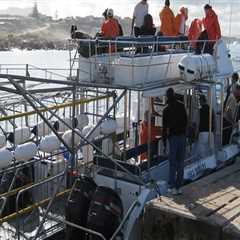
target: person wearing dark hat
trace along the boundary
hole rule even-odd
[[[166,142],[168,139],[169,145],[169,193],[176,194],[181,194],[180,188],[183,183],[184,169],[184,165],[186,142],[187,115],[184,104],[177,100],[173,89],[169,88],[166,93],[167,101],[167,107],[163,111],[162,125],[163,127],[163,138],[164,148],[166,148]]]
[[[160,17],[161,24],[160,31],[164,36],[176,36],[177,33],[175,27],[175,17],[173,12],[170,8],[170,1],[168,0],[166,0],[164,8],[162,10],[159,15]]]

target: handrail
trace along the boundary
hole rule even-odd
[[[21,195],[25,192],[28,191],[33,188],[40,186],[44,184],[52,181],[61,177],[61,181],[60,182],[64,179],[64,175],[66,174],[66,167],[65,170],[61,173],[39,183],[37,183],[31,186],[21,190],[17,193],[16,200],[16,209],[17,217],[19,214],[19,208],[18,204],[20,196]],[[52,204],[58,193],[57,194],[60,185],[60,183],[54,191],[54,195],[50,198],[46,212],[46,215],[49,210]],[[45,220],[45,218],[44,216],[40,223],[39,227],[35,236],[34,239],[37,239],[39,232],[41,229]],[[16,226],[18,237],[19,240],[20,238],[20,219],[19,220],[17,223],[17,228]]]
[[[106,239],[101,233],[95,231],[88,228],[83,227],[68,221],[64,219],[60,219],[59,217],[51,216],[48,214],[48,218],[53,220],[55,221],[59,221],[65,224],[81,230],[88,233],[95,235],[99,237],[103,240],[107,240]]]
[[[3,202],[0,209],[0,216],[2,216],[2,214],[6,205],[7,201],[7,198],[5,197],[0,197],[0,202],[2,199]]]
[[[20,215],[23,215],[30,212],[35,209],[48,203],[51,199],[52,198],[48,198],[36,203],[34,203],[34,204],[22,209],[17,212],[15,212],[2,218],[0,218],[0,224],[1,224],[8,221],[15,219]],[[70,192],[71,189],[66,189],[65,191],[61,192],[56,195],[56,198],[59,198]]]
[[[124,44],[135,45],[133,44],[139,45],[148,44],[152,45],[153,44],[167,45],[183,43],[190,43],[188,44],[195,43],[206,43],[204,42],[211,43],[216,42],[216,40],[179,40],[173,41],[175,40],[162,41],[162,42],[157,40],[157,38],[156,37],[156,41],[139,41],[140,38],[134,38],[134,40],[126,41],[128,40],[115,39],[111,39],[107,40],[101,39],[95,38],[97,39],[69,39],[70,42],[81,43],[81,42],[86,43],[104,43],[108,44],[110,43],[115,44],[119,43]]]
[[[124,226],[130,215],[133,211],[135,208],[136,207],[140,205],[139,201],[137,200],[135,200],[128,210],[122,221],[119,226],[116,230],[113,235],[110,239],[110,240],[114,240],[117,235],[118,235],[122,228]]]
[[[77,100],[73,103],[74,102],[69,102],[61,104],[54,106],[49,106],[48,109],[42,108],[41,107],[38,111],[42,112],[46,112],[49,110],[56,110],[68,107],[72,107],[74,105],[79,105],[89,103],[95,101],[101,100],[111,97],[109,96],[100,96],[98,97],[93,98],[85,99],[87,98],[83,99]],[[0,117],[0,122],[23,117],[33,115],[39,113],[36,111],[32,111],[28,112],[25,112],[12,115],[11,115]]]

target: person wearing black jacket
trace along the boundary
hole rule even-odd
[[[167,107],[163,111],[163,137],[164,147],[166,147],[166,142],[168,138],[170,151],[169,154],[169,193],[176,194],[181,194],[180,188],[183,184],[184,168],[184,164],[186,144],[187,115],[186,110],[183,103],[180,102],[176,99],[174,91],[172,88],[169,88],[166,93],[167,99]]]

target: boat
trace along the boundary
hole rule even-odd
[[[1,109],[0,124],[2,132],[0,136],[1,198],[2,202],[0,224],[0,233],[7,239],[127,239],[141,239],[141,224],[144,208],[148,201],[167,193],[168,183],[168,154],[164,152],[161,134],[156,144],[152,143],[149,137],[146,144],[139,144],[139,129],[146,110],[151,118],[152,107],[160,114],[155,117],[155,124],[161,127],[161,113],[166,105],[165,94],[167,88],[172,87],[184,103],[188,114],[189,129],[196,125],[199,111],[199,96],[204,93],[211,108],[216,114],[216,129],[214,134],[208,133],[203,142],[209,146],[200,154],[196,149],[199,143],[197,138],[188,136],[187,151],[184,173],[184,179],[186,184],[200,178],[234,162],[235,157],[239,154],[239,132],[236,126],[227,145],[222,145],[223,131],[223,106],[225,93],[233,72],[232,62],[227,48],[223,40],[216,41],[213,55],[204,52],[205,40],[201,55],[195,55],[191,42],[183,38],[173,37],[148,37],[122,37],[112,40],[100,39],[69,39],[70,59],[70,73],[65,79],[56,74],[51,79],[46,77],[34,77],[28,64],[24,74],[1,73],[0,91],[5,92],[1,100]],[[139,160],[143,154],[147,155],[146,160]],[[9,102],[9,93],[13,96]]]

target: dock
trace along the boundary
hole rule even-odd
[[[146,206],[144,218],[144,240],[218,240],[240,240],[240,161],[238,160],[233,164],[197,181],[183,187],[183,195],[175,196],[166,196],[153,200]]]

